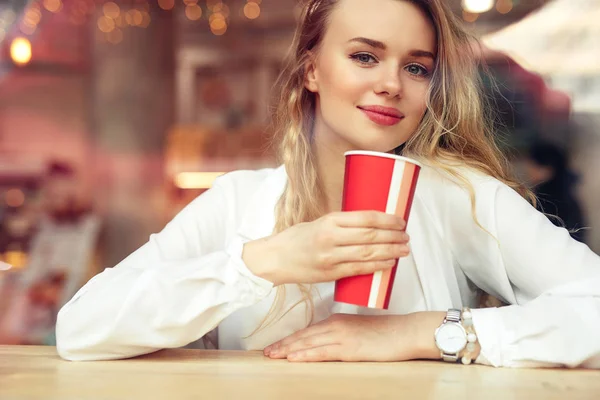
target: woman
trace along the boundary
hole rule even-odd
[[[553,365],[600,367],[600,341],[596,340],[600,321],[600,258],[550,222],[517,193],[503,161],[490,138],[472,56],[467,47],[470,42],[442,0],[416,1],[388,0],[315,0],[307,2],[283,79],[277,120],[282,136],[280,154],[284,165],[278,169],[229,173],[177,215],[164,230],[121,263],[91,279],[60,312],[57,325],[58,352],[64,358],[72,360],[124,358],[187,344],[218,328],[218,346],[222,349],[263,349],[266,356],[297,361],[349,360],[394,361],[422,358],[462,360],[498,366]],[[404,222],[391,215],[374,212],[340,213],[345,151],[355,149],[403,153],[427,163],[421,174],[410,220],[410,253]],[[339,278],[388,268],[400,259],[389,311],[376,311],[332,303],[333,282]],[[452,321],[473,330],[470,344],[452,353],[434,340],[435,329]],[[476,305],[480,289],[513,305],[501,308],[465,310],[458,319],[455,309]]]

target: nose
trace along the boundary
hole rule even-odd
[[[389,68],[384,71],[382,67],[382,73],[374,88],[376,94],[380,94],[392,98],[397,97],[401,97],[402,91],[402,86],[400,78],[400,74],[397,68]]]

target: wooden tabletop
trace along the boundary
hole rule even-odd
[[[329,399],[468,399],[600,399],[600,371],[577,370],[507,369],[471,365],[467,366],[435,362],[376,363],[290,363],[284,360],[269,360],[259,352],[207,351],[182,349],[162,351],[149,355],[127,360],[94,362],[71,362],[60,360],[54,347],[20,346],[0,346],[0,399],[14,400],[25,399],[63,400],[78,399],[258,399],[262,400],[279,399],[287,400],[324,398]]]

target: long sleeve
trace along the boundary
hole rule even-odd
[[[477,187],[477,217],[487,233],[478,227],[470,226],[471,235],[461,235],[456,239],[464,242],[458,250],[459,262],[467,275],[476,285],[510,303],[507,307],[473,310],[473,320],[482,349],[478,362],[495,366],[524,367],[558,366],[600,368],[600,258],[585,245],[571,238],[566,229],[557,227],[513,190],[497,181],[490,180]]]
[[[239,212],[231,198],[238,194],[234,189],[217,183],[212,189],[200,196],[183,210],[158,234],[153,234],[148,242],[116,266],[108,269],[91,279],[59,312],[56,329],[58,355],[69,360],[96,360],[132,357],[165,348],[181,347],[203,336],[236,310],[255,304],[269,294],[272,283],[255,276],[248,270],[241,258],[243,241],[234,234]]]

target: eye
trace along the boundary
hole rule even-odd
[[[424,67],[419,64],[409,64],[405,69],[411,74],[417,76],[427,76],[429,75],[429,71]]]
[[[377,62],[377,59],[372,54],[368,53],[357,53],[350,56],[352,59],[362,64],[373,64]]]

